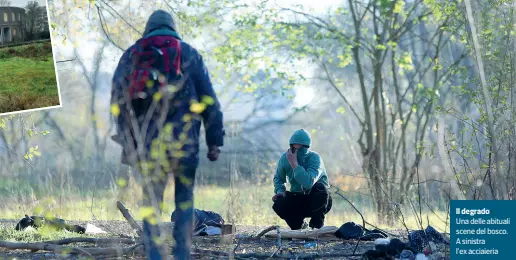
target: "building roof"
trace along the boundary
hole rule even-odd
[[[11,6],[0,6],[0,9],[13,9],[24,10],[25,12],[25,8],[21,7]]]

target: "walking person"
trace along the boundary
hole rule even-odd
[[[190,251],[193,227],[193,196],[195,176],[199,161],[199,140],[201,123],[204,123],[209,161],[216,161],[219,156],[225,133],[223,126],[223,115],[208,72],[202,57],[195,48],[183,41],[177,31],[175,23],[171,15],[163,10],[158,10],[151,14],[147,22],[142,38],[124,52],[114,73],[112,84],[111,110],[116,119],[117,133],[113,138],[123,147],[122,162],[131,166],[140,175],[144,195],[141,212],[144,213],[143,235],[147,258],[152,260],[167,259],[167,246],[157,239],[164,234],[159,230],[164,193],[169,176],[173,176],[175,183],[175,199],[176,217],[173,232],[175,243],[173,250],[174,259],[190,259]]]

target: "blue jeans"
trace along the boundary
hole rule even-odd
[[[174,175],[175,189],[175,205],[177,213],[173,230],[173,237],[176,243],[173,249],[174,259],[181,260],[190,260],[190,251],[192,243],[193,221],[193,196],[196,168],[191,166],[184,166]],[[143,194],[144,195],[143,206],[154,208],[154,214],[143,220],[143,238],[146,251],[147,259],[152,260],[159,260],[166,259],[169,253],[168,246],[159,242],[159,238],[163,234],[158,224],[154,223],[151,219],[157,217],[161,217],[162,208],[157,205],[162,205],[165,188],[168,181],[168,175],[164,176],[151,176],[154,178],[147,178],[148,181],[144,181]],[[165,232],[171,232],[166,230]]]

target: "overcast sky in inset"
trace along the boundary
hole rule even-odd
[[[10,0],[12,6],[20,7],[24,7],[31,1],[35,1],[33,0]],[[46,5],[46,1],[44,0],[36,0],[39,4],[40,6],[44,6]]]

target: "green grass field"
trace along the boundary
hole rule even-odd
[[[6,186],[0,188],[0,194],[3,198],[0,202],[0,218],[19,219],[26,214],[34,214],[49,215],[70,220],[81,220],[85,221],[93,219],[102,220],[124,220],[116,206],[116,200],[120,199],[132,213],[135,218],[141,220],[141,216],[137,206],[138,201],[141,196],[141,189],[130,181],[125,192],[111,190],[97,191],[87,194],[82,194],[64,189],[55,191],[50,194],[30,188],[16,191]],[[215,211],[222,215],[226,221],[242,225],[259,226],[278,224],[285,226],[284,222],[276,216],[271,207],[272,186],[244,185],[233,189],[211,186],[197,186],[195,192],[195,208]],[[362,224],[362,220],[349,204],[334,194],[332,211],[327,216],[326,225],[332,225],[339,226],[346,222],[351,221]],[[437,212],[437,215],[431,212],[423,211],[423,226],[427,226],[427,221],[436,228],[442,231],[448,231],[446,223],[446,212]],[[363,214],[367,222],[376,223],[376,217],[370,206],[370,202],[362,201],[350,195],[348,197]],[[173,210],[174,201],[173,188],[167,188],[165,195],[168,207],[162,217],[164,221],[170,221],[170,214]],[[412,229],[418,229],[415,215],[407,211],[404,215],[407,226]],[[396,225],[390,227],[378,225],[383,228],[394,229],[405,229],[401,221],[397,221]],[[173,187],[172,181],[168,187]],[[4,182],[0,178],[0,183]]]
[[[56,77],[52,53],[52,48],[50,42],[27,45],[0,49],[0,113],[10,112],[59,105],[59,97]]]

